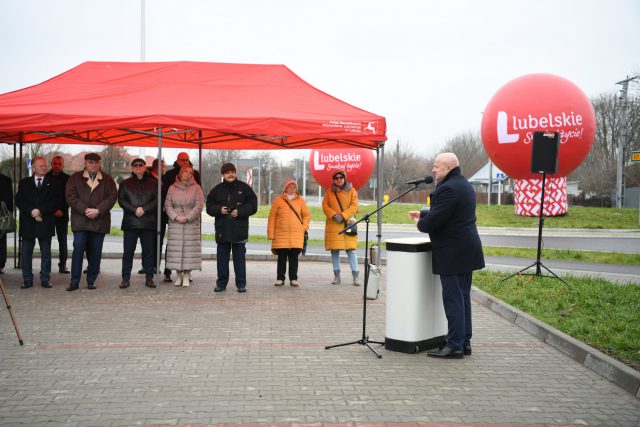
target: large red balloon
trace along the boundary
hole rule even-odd
[[[357,190],[364,186],[369,180],[372,174],[375,160],[372,150],[361,148],[343,148],[339,149],[331,149],[311,150],[309,163],[311,173],[320,186],[326,189],[331,185],[332,179],[331,175],[337,170],[344,170],[347,175],[347,180],[352,183]]]
[[[558,152],[558,168],[557,177],[565,177],[578,167],[587,155],[594,141],[595,127],[595,114],[592,104],[585,94],[573,83],[563,78],[548,74],[530,74],[515,79],[500,88],[490,101],[484,111],[481,128],[483,144],[489,156],[496,165],[511,177],[520,179],[539,178],[540,174],[530,172],[533,131],[551,131],[560,133],[560,146]]]

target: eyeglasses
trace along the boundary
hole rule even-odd
[[[143,167],[146,165],[141,163],[137,163],[132,165],[134,167]]]
[[[345,177],[341,175],[337,175],[335,176],[334,176],[333,180],[336,180],[345,179]]]

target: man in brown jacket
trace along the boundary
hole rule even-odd
[[[84,156],[84,171],[73,173],[67,182],[65,194],[67,202],[71,209],[71,226],[74,237],[71,272],[71,281],[66,291],[73,291],[78,289],[82,271],[82,265],[86,250],[88,259],[87,280],[88,289],[96,289],[95,283],[100,267],[104,236],[109,233],[111,223],[110,212],[117,199],[117,190],[115,182],[111,176],[101,171],[101,157],[96,153],[89,153]]]

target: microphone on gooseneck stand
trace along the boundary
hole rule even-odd
[[[424,183],[428,184],[433,183],[434,179],[432,176],[426,176],[426,177],[406,182],[405,184],[410,185],[418,185]]]

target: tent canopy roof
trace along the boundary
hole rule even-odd
[[[236,64],[192,62],[157,62],[137,63],[115,62],[86,62],[43,83],[12,92],[0,95],[0,142],[28,142],[66,144],[112,144],[134,146],[157,146],[159,133],[164,147],[191,148],[201,144],[203,148],[238,149],[323,148],[350,145],[373,148],[383,145],[386,138],[386,119],[350,105],[311,86],[283,65]]]

